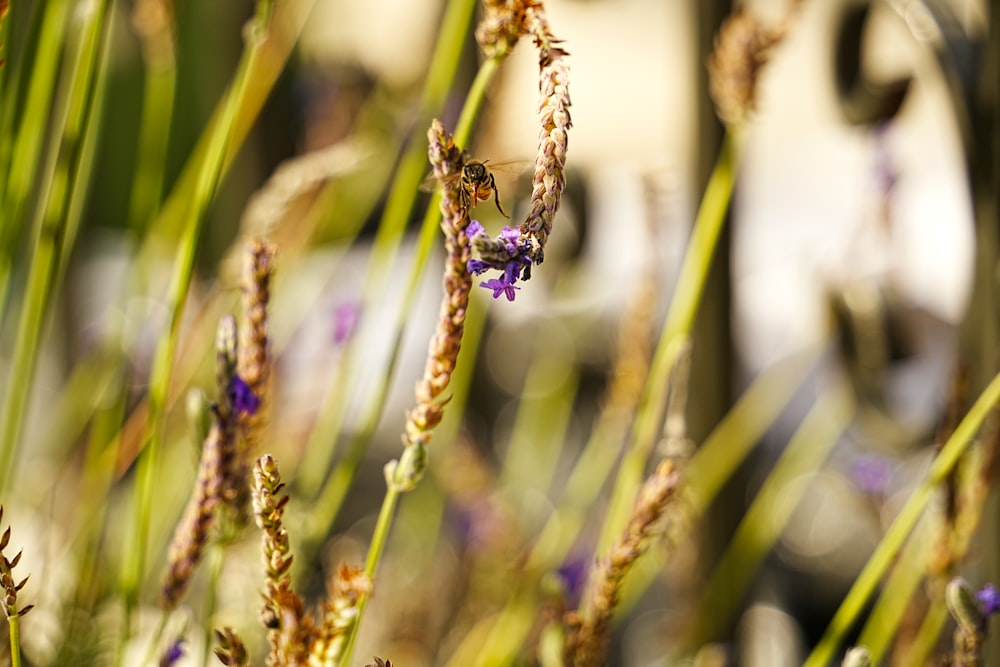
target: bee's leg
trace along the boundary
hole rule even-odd
[[[496,206],[499,211],[504,217],[509,219],[510,216],[505,213],[499,201],[499,193],[495,183],[494,175],[490,173],[487,184],[492,190],[494,195],[494,199]]]
[[[470,207],[470,195],[467,187],[466,187],[464,183],[459,186],[459,203],[462,210],[467,211]],[[474,206],[475,200],[473,196],[472,199],[471,205]]]

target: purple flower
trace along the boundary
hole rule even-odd
[[[1000,612],[1000,594],[993,584],[988,584],[976,593],[976,597],[980,604],[984,615],[989,616]]]
[[[513,285],[517,281],[520,276],[522,266],[519,260],[515,260],[508,263],[504,268],[502,280],[509,285]]]
[[[520,238],[520,232],[517,228],[513,229],[507,226],[504,226],[499,237],[502,242],[504,242],[507,251],[512,254],[518,252],[517,244]]]
[[[892,472],[892,462],[885,457],[874,455],[862,455],[854,459],[851,464],[851,476],[858,487],[863,491],[870,494],[879,494],[884,493]]]
[[[343,344],[353,332],[357,324],[359,317],[359,305],[355,302],[345,302],[336,306],[334,310],[334,334],[333,332],[334,343],[338,345]]]
[[[514,301],[516,295],[515,291],[521,289],[501,278],[496,278],[480,283],[480,286],[493,290],[493,298],[496,299],[503,293],[510,302]]]
[[[475,259],[470,259],[467,264],[467,270],[472,274],[479,275],[492,268],[491,265],[481,260]]]
[[[564,584],[566,600],[571,607],[577,606],[581,597],[586,581],[590,559],[581,555],[572,555],[558,568],[557,573]]]
[[[184,655],[183,639],[178,639],[170,646],[167,649],[162,656],[159,663],[160,667],[170,667],[179,661]]]
[[[256,396],[250,386],[239,375],[234,375],[230,383],[228,394],[229,399],[234,412],[250,415],[256,414],[260,404],[260,398]]]
[[[470,239],[479,234],[485,234],[485,230],[479,221],[475,220],[471,220],[465,231],[466,235]]]

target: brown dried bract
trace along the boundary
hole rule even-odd
[[[465,233],[469,220],[467,207],[463,206],[457,183],[443,187],[441,205],[445,247],[447,255],[443,280],[444,292],[437,328],[430,341],[424,373],[416,388],[416,405],[407,415],[404,443],[426,445],[432,430],[442,419],[446,399],[440,398],[450,381],[461,345],[472,280],[467,267],[471,254],[471,244]],[[462,153],[439,121],[434,120],[428,133],[429,145],[429,157],[435,174],[443,184],[448,184],[451,176],[462,169],[463,161]]]
[[[716,38],[715,49],[708,62],[710,94],[715,103],[718,116],[726,124],[743,123],[756,110],[758,85],[760,74],[770,57],[772,48],[783,39],[786,33],[786,28],[769,28],[763,25],[753,13],[747,10],[740,10],[729,17],[723,24]]]
[[[625,530],[612,546],[609,555],[600,561],[592,574],[586,595],[579,614],[569,614],[566,620],[568,630],[566,648],[566,664],[575,667],[595,667],[604,664],[611,625],[611,615],[619,600],[621,585],[625,575],[646,550],[650,538],[662,531],[665,513],[681,482],[681,475],[671,460],[664,460],[642,486]]]

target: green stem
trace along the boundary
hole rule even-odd
[[[59,112],[40,187],[40,202],[33,225],[36,235],[35,247],[31,257],[26,293],[20,312],[12,364],[0,419],[0,496],[8,491],[8,482],[22,428],[44,322],[61,256],[67,249],[63,247],[68,225],[67,208],[74,189],[81,157],[80,148],[81,137],[93,102],[92,87],[101,34],[108,21],[111,5],[105,0],[95,5],[81,29],[78,49],[67,66],[68,95]]]
[[[86,202],[90,191],[90,183],[95,171],[93,167],[99,142],[105,102],[107,98],[107,82],[112,49],[112,39],[114,31],[110,26],[110,19],[116,13],[117,0],[108,0],[106,27],[100,39],[97,69],[92,88],[93,92],[80,145],[80,153],[70,193],[68,199],[65,227],[58,254],[60,263],[55,284],[61,286],[80,227]]]
[[[691,330],[720,234],[724,225],[734,182],[735,142],[732,133],[726,133],[716,164],[710,177],[696,218],[688,248],[681,267],[673,298],[658,344],[637,415],[636,424],[625,456],[619,470],[598,548],[599,553],[606,552],[625,524],[643,476],[647,461],[657,438],[660,426],[659,416],[664,404],[670,371]]]
[[[932,600],[928,611],[906,656],[906,664],[919,665],[931,664],[930,658],[937,646],[942,629],[950,617],[945,603],[942,596]]]
[[[207,666],[213,654],[211,648],[214,639],[213,622],[217,607],[218,592],[225,558],[225,550],[221,544],[215,543],[210,551],[208,566],[208,579],[203,616],[205,623],[203,629],[203,649],[202,664]]]
[[[507,490],[514,505],[519,507],[526,497],[532,497],[532,492],[548,494],[559,461],[579,384],[579,370],[572,355],[555,349],[550,336],[548,341],[543,334],[537,338],[536,351],[527,375],[503,462],[498,485]],[[563,378],[557,386],[552,386],[552,378]]]
[[[26,7],[30,13],[34,9],[16,1],[12,7],[8,5],[6,17],[0,17],[0,62],[4,63],[0,67],[0,174],[10,175],[9,169],[12,146],[15,136],[13,129],[16,114],[20,106],[20,88],[21,78],[25,70],[23,54],[26,50],[22,44],[21,51],[12,58],[10,48],[11,24],[17,14]],[[7,185],[7,177],[0,180],[0,201],[3,201],[3,194]],[[0,240],[0,255],[5,254],[7,249],[5,243]],[[0,239],[6,236],[8,230],[0,229]]]
[[[1000,375],[996,375],[988,385],[956,429],[934,461],[920,484],[903,507],[868,561],[831,621],[820,641],[806,661],[803,667],[823,667],[833,659],[833,655],[856,620],[862,612],[867,601],[893,562],[908,536],[919,520],[937,488],[951,471],[972,440],[983,421],[1000,399]]]
[[[367,411],[363,424],[375,424],[381,412],[390,381],[393,377],[402,334],[402,323],[407,321],[416,303],[416,294],[431,251],[437,239],[440,218],[439,195],[433,195],[421,226],[417,245],[414,251],[410,273],[405,283],[407,287],[393,325],[395,336],[392,353],[386,371],[380,374],[381,380]],[[327,479],[319,493],[315,517],[310,523],[310,535],[313,539],[325,533],[334,520],[369,440],[368,428],[362,428],[345,456]],[[475,113],[480,107],[490,80],[495,75],[497,64],[487,59],[479,70],[461,115],[464,132],[460,137],[456,129],[455,138],[456,144],[460,145],[469,138]]]
[[[144,94],[134,181],[130,198],[128,219],[130,227],[137,232],[145,228],[158,206],[162,195],[164,172],[176,87],[176,65],[170,35],[155,35],[149,37],[146,47]]]
[[[224,129],[225,99],[213,115],[167,199],[148,228],[155,232],[140,252],[140,264],[147,255],[157,252],[157,238],[172,238],[178,235],[178,230],[184,225],[206,155],[214,136],[223,131],[229,134],[228,148],[223,160],[222,171],[226,173],[260,113],[263,106],[284,68],[317,0],[287,0],[276,4],[267,40],[260,45],[243,103],[230,127]]]
[[[702,635],[695,639],[695,646],[714,639],[719,628],[725,627],[748,587],[754,575],[777,540],[809,486],[802,482],[819,469],[849,423],[854,410],[853,401],[845,387],[837,387],[819,398],[792,437],[781,456],[754,499],[722,556],[700,598],[699,625]]]
[[[489,85],[496,73],[500,64],[500,60],[488,59],[481,66],[466,98],[454,135],[456,145],[461,146],[466,145]],[[399,491],[389,486],[386,491],[367,557],[365,571],[368,576],[374,580],[399,497]],[[421,251],[426,237],[435,238],[440,217],[439,194],[431,199],[422,227],[420,243]],[[363,596],[359,602],[357,618],[351,628],[342,657],[338,664],[342,667],[349,663],[367,601]],[[411,280],[404,301],[407,309],[411,307],[418,280]],[[418,252],[418,256],[414,260],[414,272],[419,268],[421,273],[427,254]]]
[[[137,469],[135,515],[122,584],[125,600],[126,617],[123,631],[129,634],[132,616],[137,604],[139,589],[143,578],[155,488],[154,482],[160,459],[164,436],[165,408],[182,316],[194,269],[194,261],[209,206],[216,192],[223,170],[232,127],[250,83],[248,73],[252,71],[258,51],[264,39],[254,34],[244,52],[218,121],[201,165],[187,222],[180,240],[168,295],[170,318],[167,332],[158,345],[150,377],[147,427],[144,439],[148,444],[140,453]],[[259,17],[266,12],[271,2],[259,2],[256,30],[263,32],[268,27]]]
[[[381,558],[400,496],[399,490],[391,485],[387,485],[387,489],[382,503],[365,563],[365,574],[373,580]],[[368,603],[369,596],[361,596],[357,605],[357,615],[351,629],[341,657],[337,663],[338,667],[345,667],[350,664],[350,660],[356,641],[358,629]]]
[[[609,446],[609,438],[617,429],[604,427],[598,429],[585,446],[584,453],[579,457],[566,485],[566,491],[558,509],[543,528],[531,551],[525,570],[535,576],[564,559],[586,520],[585,514],[611,471],[618,450]],[[677,290],[696,291],[700,293],[718,234],[724,220],[732,185],[732,161],[731,148],[728,142],[723,146],[700,208]],[[534,600],[534,592],[519,590],[512,594],[490,629],[484,642],[471,649],[460,649],[448,662],[452,665],[460,664],[470,655],[475,655],[477,665],[506,664],[512,659],[531,627],[518,617],[531,605],[526,600]],[[643,404],[662,405],[667,386],[662,385],[659,399],[651,402],[649,396],[655,372],[666,378],[685,339],[678,335],[668,336],[667,332],[683,332],[693,320],[697,299],[674,300],[647,382]],[[738,441],[731,430],[719,426],[709,439],[727,441],[731,438]],[[640,464],[635,477],[640,483],[647,453],[641,457],[633,456],[633,465]],[[654,430],[648,437],[651,448],[659,424],[659,420],[646,420]],[[762,396],[755,390],[750,405],[757,407]],[[748,420],[734,418],[728,423],[743,426]],[[620,471],[616,491],[626,497],[620,488],[622,475]],[[630,508],[634,491],[628,495]],[[748,450],[755,440],[740,450]],[[774,385],[761,382],[771,389]]]
[[[872,664],[880,664],[896,633],[926,571],[927,554],[933,543],[931,532],[925,520],[907,541],[901,556],[897,561],[883,588],[880,598],[868,618],[857,642],[858,646],[863,646],[869,650]]]
[[[693,523],[705,512],[724,485],[764,435],[773,425],[803,381],[814,368],[823,351],[824,346],[803,351],[763,371],[701,445],[687,465],[685,473],[688,488],[686,517]],[[648,552],[646,562],[640,562],[623,589],[619,609],[623,615],[638,602],[640,597],[663,572],[653,562],[657,552]]]
[[[69,6],[68,0],[52,0],[46,3],[32,67],[25,109],[16,132],[12,152],[10,168],[6,178],[0,179],[0,195],[2,202],[0,209],[0,313],[4,312],[8,296],[12,264],[30,196],[37,186],[41,191],[48,188],[35,181],[40,159],[45,153],[41,148],[46,133],[46,123],[50,118],[59,63],[63,55],[62,45],[66,42],[66,29]],[[53,121],[54,137],[61,136],[65,122],[65,117]],[[49,166],[44,173],[50,178],[53,167]]]
[[[365,290],[362,300],[362,315],[382,299],[417,194],[418,186],[426,168],[426,144],[422,132],[436,112],[443,106],[453,82],[476,0],[450,0],[431,62],[416,121],[419,134],[411,136],[392,182],[373,246],[372,254],[364,282]],[[334,515],[324,525],[331,523],[339,506],[335,501],[346,480],[347,485],[354,477],[350,466],[339,466],[339,470],[323,481],[335,453],[335,446],[349,402],[344,395],[354,368],[355,351],[361,337],[353,336],[347,345],[332,388],[328,393],[319,420],[310,437],[297,483],[303,495],[311,497],[317,494],[324,499],[326,509],[333,508]],[[380,398],[376,405],[381,406],[394,365],[394,358],[383,377],[387,378],[382,388],[375,390]],[[425,263],[415,262],[416,275],[422,274]]]
[[[11,663],[11,667],[21,667],[20,643],[19,634],[19,615],[15,613],[8,618],[10,641]]]

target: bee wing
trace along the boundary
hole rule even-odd
[[[431,172],[426,175],[421,182],[418,187],[419,190],[425,192],[433,192],[437,190],[440,182],[432,170]]]
[[[521,175],[534,165],[534,160],[512,160],[514,161],[490,162],[486,162],[485,165],[488,170],[496,172],[514,175]]]
[[[438,178],[436,174],[431,170],[425,177],[418,186],[418,190],[425,192],[437,192],[442,184],[451,183],[461,177],[461,171],[447,176],[443,179]]]

